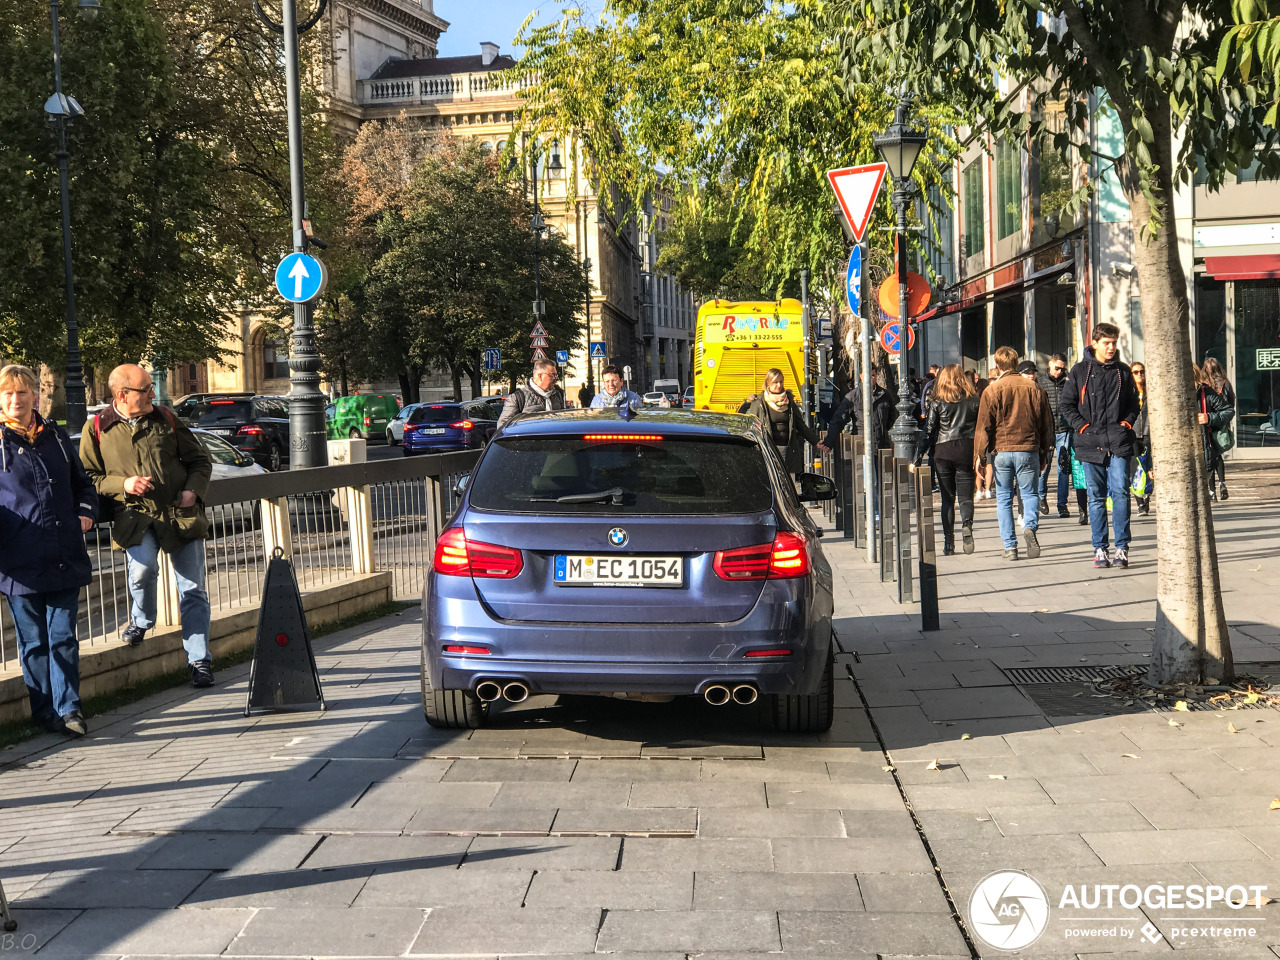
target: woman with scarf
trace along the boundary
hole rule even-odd
[[[628,404],[634,409],[638,410],[642,405],[642,398],[632,391],[625,388],[621,370],[615,365],[609,365],[603,371],[601,381],[603,389],[590,401],[590,408],[601,408],[620,407],[624,404]]]
[[[819,445],[819,437],[807,423],[802,411],[789,392],[785,389],[782,372],[776,368],[771,368],[765,374],[762,393],[753,400],[746,413],[756,417],[765,432],[772,440],[788,472],[794,475],[805,471],[804,444],[806,440],[815,446]]]
[[[1196,369],[1197,401],[1197,421],[1201,426],[1210,496],[1210,500],[1227,500],[1229,495],[1225,482],[1225,469],[1223,453],[1235,443],[1231,431],[1231,423],[1235,415],[1234,395],[1216,384],[1212,364],[1216,365],[1216,361],[1209,357],[1202,368]],[[1218,481],[1217,490],[1214,484],[1215,476]]]
[[[965,554],[973,554],[975,547],[972,530],[975,477],[973,444],[979,402],[976,389],[958,364],[948,364],[939,374],[926,406],[926,421],[910,471],[915,472],[927,455],[931,455],[942,496],[941,515],[944,539],[943,555],[954,555],[955,506],[958,500],[962,529],[962,545]]]
[[[83,535],[93,526],[98,498],[64,430],[35,412],[39,388],[35,373],[25,366],[9,365],[0,370],[0,591],[5,595],[17,634],[20,658],[33,720],[47,731],[81,736],[87,733],[79,696],[79,669],[76,624],[80,588],[90,583],[92,573]]]

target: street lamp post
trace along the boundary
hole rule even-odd
[[[545,316],[545,304],[541,297],[540,274],[540,238],[547,225],[541,214],[538,195],[539,180],[538,165],[538,147],[535,139],[532,147],[531,158],[531,172],[533,184],[534,215],[531,224],[534,236],[534,263],[535,297],[533,305],[533,312],[536,321],[542,321]],[[548,169],[553,178],[558,176],[564,169],[560,156],[557,141],[554,145]]]
[[[57,139],[56,155],[59,169],[61,220],[63,244],[67,351],[65,388],[66,416],[68,428],[74,432],[82,427],[86,418],[86,399],[75,306],[70,214],[67,127],[69,122],[84,115],[84,111],[73,97],[64,95],[62,88],[59,22],[59,0],[50,0],[54,70],[55,92],[45,103],[44,110],[55,128]],[[79,0],[78,8],[83,20],[93,20],[100,8],[99,0]]]
[[[895,186],[892,199],[896,214],[897,259],[896,267],[899,281],[898,417],[890,433],[896,459],[909,459],[914,457],[920,430],[911,417],[912,406],[907,355],[910,336],[909,329],[907,252],[908,210],[912,196],[911,172],[927,138],[925,132],[910,127],[907,118],[914,96],[904,91],[896,108],[894,120],[886,132],[874,137],[874,143],[886,164]]]
[[[327,465],[327,449],[324,416],[325,395],[319,390],[320,357],[317,353],[312,303],[295,303],[293,332],[289,363],[291,388],[289,398],[290,444],[290,467],[320,467]],[[305,254],[310,243],[325,246],[309,236],[305,195],[299,65],[299,36],[313,28],[319,22],[327,7],[328,0],[320,0],[314,13],[303,23],[298,23],[296,0],[284,0],[281,4],[281,22],[277,24],[269,18],[257,0],[253,0],[253,9],[267,27],[282,36],[286,82],[286,105],[291,196],[291,231],[293,252]]]
[[[588,282],[585,304],[585,321],[587,329],[587,381],[588,391],[594,395],[596,389],[594,373],[595,362],[591,357],[592,328],[591,323],[591,306],[592,302],[591,285],[591,276],[592,262],[590,256],[584,258],[583,265]]]

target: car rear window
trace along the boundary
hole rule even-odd
[[[460,408],[454,405],[436,405],[428,406],[424,405],[413,412],[407,422],[416,424],[421,423],[446,423],[455,421],[460,418]]]
[[[770,509],[774,501],[769,475],[759,446],[743,438],[683,437],[645,441],[623,440],[594,441],[581,437],[547,436],[500,439],[491,444],[472,483],[470,501],[473,508],[507,513],[579,515],[585,513],[664,515],[707,515],[757,513]],[[606,493],[618,489],[619,496],[603,496],[598,500],[564,502],[563,498]]]
[[[251,402],[247,400],[235,400],[229,401],[224,400],[200,403],[195,409],[189,419],[196,425],[203,426],[220,423],[237,422],[243,422],[253,419],[251,406]]]

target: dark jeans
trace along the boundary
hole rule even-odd
[[[941,515],[944,537],[947,542],[954,542],[954,505],[958,497],[962,524],[972,524],[975,477],[972,461],[962,462],[935,458],[934,465],[941,495]]]
[[[1040,484],[1041,501],[1046,501],[1048,496],[1048,482],[1055,455],[1056,454],[1058,464],[1057,485],[1056,489],[1057,497],[1056,503],[1059,511],[1068,508],[1068,489],[1071,484],[1070,460],[1068,451],[1070,436],[1067,432],[1060,432],[1056,434],[1054,449],[1043,467]]]
[[[76,626],[79,589],[72,589],[30,595],[6,596],[16,631],[22,668],[28,692],[32,717],[38,722],[55,720],[80,709],[79,684],[79,656]]]

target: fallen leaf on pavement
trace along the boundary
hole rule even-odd
[[[1228,727],[1228,733],[1235,734],[1240,732],[1238,728],[1236,728],[1234,724],[1229,722]]]
[[[1168,725],[1175,727],[1181,727],[1183,724],[1171,718],[1168,721]]]
[[[1216,678],[1206,678],[1204,682],[1208,686],[1218,685],[1220,679]]]
[[[881,768],[883,772],[891,772],[895,771],[895,767],[891,765],[885,765]]]
[[[1260,571],[1261,571],[1262,567],[1261,563],[1259,565],[1255,567],[1255,572]]]
[[[1073,699],[1074,698],[1082,697],[1084,695],[1084,691],[1080,691],[1072,695]]]
[[[1267,904],[1276,902],[1276,898],[1266,897],[1259,894],[1250,899],[1245,900],[1239,899],[1234,899],[1229,902],[1235,907],[1252,907],[1259,908]]]
[[[1015,633],[1010,635],[1012,639],[1013,638],[1018,638],[1021,636],[1020,633]]]
[[[1280,798],[1274,798],[1270,804],[1269,809],[1274,810],[1280,809]]]
[[[939,765],[939,762],[936,758],[929,763],[925,769],[928,771],[937,771],[941,769]]]
[[[1244,699],[1244,703],[1251,704],[1258,702],[1260,696],[1255,692],[1248,693]]]
[[[970,740],[972,739],[970,734],[965,733],[961,736],[960,740]]]
[[[984,817],[976,817],[977,822],[990,822],[992,818]]]
[[[1130,753],[1121,754],[1122,758],[1138,759],[1142,758],[1140,756]]]
[[[1189,708],[1185,700],[1180,700],[1175,702],[1173,709],[1179,712],[1189,712]]]
[[[992,774],[987,776],[989,779],[998,780],[1003,780],[1007,779],[1005,775],[998,775]]]

